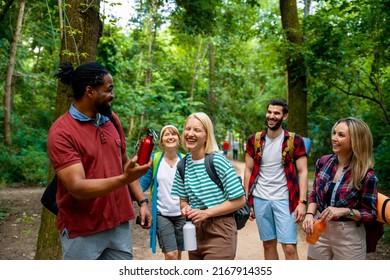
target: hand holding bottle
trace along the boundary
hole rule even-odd
[[[319,219],[320,220],[316,220],[313,225],[313,232],[309,235],[306,236],[306,240],[310,245],[314,245],[317,241],[322,233],[325,231],[326,227],[326,223]]]

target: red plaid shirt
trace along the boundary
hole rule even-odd
[[[294,211],[298,204],[299,198],[299,188],[298,175],[295,167],[293,162],[290,158],[289,153],[286,153],[284,164],[284,170],[287,181],[287,185],[289,192],[289,204],[290,214]],[[248,193],[249,195],[248,200],[250,205],[253,206],[252,186],[255,187],[257,175],[258,175],[260,171],[261,161],[261,156],[258,151],[254,151],[254,145],[256,138],[255,134],[252,134],[248,139],[246,146],[246,150],[249,156],[251,156],[254,160],[254,166],[251,175],[248,187]],[[295,134],[294,141],[294,153],[293,155],[294,161],[303,156],[306,156],[306,150],[303,138],[299,135]],[[282,145],[281,153],[284,151],[288,144],[289,134],[287,130],[284,130],[284,139]],[[263,130],[261,136],[260,143],[260,147],[264,147],[265,142],[265,138],[267,130]]]
[[[360,190],[348,185],[351,177],[351,171],[346,167],[344,168],[345,173],[341,180],[340,184],[336,192],[335,201],[335,207],[343,207],[357,209],[360,213],[362,222],[375,221],[377,214],[378,180],[372,168],[368,171],[366,176],[362,183],[362,189]],[[312,191],[307,203],[317,203],[317,210],[320,212],[324,211],[329,206],[326,199],[327,193],[329,189],[337,170],[338,166],[337,156],[334,154],[322,156],[316,163],[315,176]]]

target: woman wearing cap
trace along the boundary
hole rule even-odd
[[[177,260],[181,259],[181,253],[183,250],[183,227],[185,224],[185,218],[181,215],[179,198],[171,195],[171,190],[176,170],[177,163],[184,156],[179,152],[180,140],[179,131],[174,125],[167,125],[162,128],[160,135],[160,145],[164,151],[152,154],[153,164],[148,171],[139,181],[144,192],[150,187],[150,191],[152,204],[152,214],[154,222],[150,230],[150,246],[154,254],[156,251],[156,235],[166,260]]]

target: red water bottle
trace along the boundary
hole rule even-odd
[[[139,165],[143,165],[148,163],[150,159],[154,145],[154,144],[153,140],[157,138],[157,134],[151,129],[148,129],[148,131],[147,135],[142,141],[140,145],[140,147],[137,154],[138,158],[137,162]]]

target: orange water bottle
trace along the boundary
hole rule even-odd
[[[314,222],[313,226],[313,230],[312,234],[306,236],[306,240],[308,244],[313,245],[316,243],[322,233],[325,231],[326,227],[326,223],[325,223],[320,220],[318,220]]]

